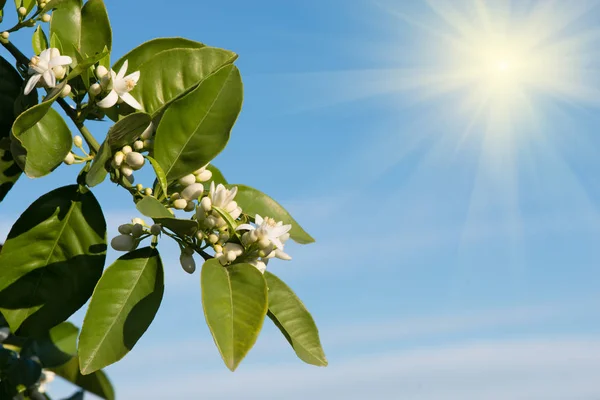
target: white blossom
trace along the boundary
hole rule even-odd
[[[267,240],[277,247],[278,249],[283,250],[284,245],[283,243],[289,236],[285,236],[293,226],[289,224],[285,225],[281,222],[276,222],[273,218],[269,217],[262,218],[258,213],[255,217],[255,221],[256,227],[249,224],[243,224],[238,226],[236,230],[255,230],[259,244],[262,240],[263,244]]]
[[[110,78],[106,83],[107,89],[111,89],[106,97],[97,103],[98,106],[102,108],[109,108],[115,105],[119,99],[120,99],[134,108],[140,110],[143,108],[138,101],[129,93],[136,85],[140,77],[140,72],[136,71],[126,76],[128,61],[126,60],[121,67],[118,73],[115,73],[111,68],[110,73]],[[104,78],[104,79],[109,75],[107,74]]]
[[[55,48],[49,48],[42,51],[39,56],[35,56],[30,59],[28,74],[31,75],[26,85],[24,92],[25,95],[29,94],[42,78],[45,86],[49,88],[53,88],[56,86],[57,72],[62,73],[63,77],[65,72],[61,69],[71,64],[73,60],[68,56],[61,56],[59,50]]]

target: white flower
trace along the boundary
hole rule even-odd
[[[211,205],[218,207],[228,212],[235,221],[241,214],[242,210],[233,200],[237,193],[237,187],[233,187],[231,190],[227,189],[224,185],[220,184],[215,187],[213,180],[210,186],[209,197],[211,201]]]
[[[288,233],[292,227],[292,225],[283,225],[282,221],[277,222],[272,218],[268,217],[262,218],[258,213],[255,217],[255,223],[258,227],[255,227],[249,224],[243,224],[238,226],[236,230],[255,230],[258,242],[259,241],[267,239],[269,241],[279,249],[283,250],[285,240],[289,237]]]
[[[61,56],[59,50],[55,48],[49,48],[42,51],[39,56],[35,56],[31,58],[28,72],[31,76],[26,85],[24,92],[25,95],[29,94],[42,78],[46,87],[51,88],[55,87],[57,78],[56,73],[64,67],[62,66],[68,66],[73,62],[70,56]]]
[[[110,92],[106,97],[97,103],[98,106],[102,108],[109,108],[115,105],[119,99],[120,99],[134,108],[140,110],[143,108],[136,99],[128,93],[134,88],[138,81],[140,76],[140,72],[136,71],[126,76],[125,75],[128,65],[128,61],[126,60],[121,67],[118,73],[115,73],[111,68],[110,73],[110,80],[109,87],[112,85]]]

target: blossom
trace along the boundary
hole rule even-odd
[[[237,193],[238,188],[234,187],[231,189],[227,189],[224,185],[218,184],[215,188],[214,181],[211,183],[208,197],[210,198],[211,204],[213,206],[219,207],[229,213],[235,221],[241,214],[242,210],[233,199],[234,199]]]
[[[54,88],[56,85],[57,74],[59,79],[64,75],[64,66],[68,66],[73,62],[70,56],[61,56],[59,50],[55,48],[49,48],[42,51],[39,56],[35,56],[31,58],[28,72],[31,76],[26,85],[24,92],[25,95],[29,94],[42,78],[46,87],[50,88]]]
[[[264,243],[267,241],[273,244],[278,250],[283,250],[285,240],[289,237],[288,233],[293,226],[289,224],[285,225],[281,221],[277,222],[271,217],[266,217],[264,218],[257,214],[255,217],[255,221],[256,227],[249,224],[242,224],[238,226],[236,230],[244,230],[255,231],[256,239],[262,246],[263,242],[265,245],[260,247],[267,247],[268,243]]]
[[[121,67],[118,73],[115,73],[111,68],[110,75],[103,76],[103,81],[110,90],[109,94],[103,99],[96,104],[102,108],[109,108],[115,105],[119,99],[120,99],[134,108],[140,110],[143,108],[136,99],[129,93],[136,85],[140,77],[140,72],[136,71],[126,76],[125,75],[128,65],[128,61],[126,60]]]

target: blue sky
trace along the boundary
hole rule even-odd
[[[548,80],[538,71],[528,76],[497,76],[460,84],[443,70],[473,63],[443,41],[448,37],[472,39],[457,21],[462,14],[477,27],[476,0],[453,2],[340,0],[191,2],[127,1],[106,0],[113,28],[113,61],[141,42],[160,36],[181,36],[236,51],[245,87],[245,103],[227,148],[214,162],[231,182],[249,184],[275,197],[318,241],[313,246],[290,245],[291,262],[274,262],[268,267],[293,287],[315,317],[330,364],[326,369],[301,364],[277,330],[267,322],[256,346],[233,375],[223,366],[204,321],[200,300],[198,272],[191,276],[181,271],[174,248],[166,241],[160,244],[167,273],[164,302],[150,329],[126,358],[107,369],[121,399],[209,398],[318,399],[600,399],[597,377],[600,372],[600,296],[598,292],[600,252],[600,150],[599,127],[600,84],[594,74],[600,63],[600,8],[592,1],[562,3],[550,1],[479,1],[492,17],[506,22],[507,43],[520,43],[538,32],[547,32],[545,52],[527,52],[524,56],[548,61]],[[0,224],[2,237],[33,197],[74,180],[76,168],[62,167],[52,176],[36,180],[22,178],[3,203]],[[106,183],[94,190],[104,208],[113,237],[118,225],[137,215],[125,194]],[[481,92],[493,99],[480,110],[472,107]],[[66,394],[72,389],[57,381],[52,392]],[[500,78],[510,96],[487,81]],[[109,123],[91,127],[100,138]],[[27,36],[16,41],[31,52]],[[528,33],[514,34],[523,26],[533,27]],[[83,309],[72,320],[81,323]],[[119,256],[111,250],[109,261]]]

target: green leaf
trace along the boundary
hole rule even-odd
[[[84,55],[88,57],[93,55],[103,53],[105,46],[110,54],[112,46],[112,33],[106,8],[103,0],[90,0],[86,2],[81,11],[80,51]]]
[[[201,275],[202,301],[205,317],[216,345],[226,365],[233,372],[253,346],[260,332],[267,310],[267,286],[263,276],[254,266],[247,264],[235,264],[229,267],[224,267],[215,259],[210,259],[203,264]]]
[[[66,79],[69,81],[84,73],[92,66],[108,55],[109,53],[105,52],[101,52],[90,57],[80,60],[74,69],[71,70]],[[88,80],[84,79],[84,83]]]
[[[39,55],[42,51],[48,48],[48,40],[45,34],[40,25],[38,25],[32,37],[32,45],[34,53]]]
[[[76,49],[80,49],[82,14],[81,16],[82,0],[63,0],[57,8],[53,11],[50,26],[50,34],[51,40],[54,34],[62,45],[61,54],[68,55],[75,61],[77,57]]]
[[[152,322],[161,302],[164,290],[163,267],[158,251],[154,248],[146,247],[128,253],[120,257],[106,270],[95,289],[82,326],[78,347],[79,358],[82,374],[87,375],[121,359],[130,351]]]
[[[57,111],[51,108],[43,117],[32,126],[28,127],[27,117],[29,112],[38,106],[34,106],[19,116],[13,125],[13,141],[11,145],[11,150],[17,163],[29,177],[35,178],[47,175],[60,165],[72,148],[72,138],[71,133],[66,123]]]
[[[71,0],[52,0],[48,2],[47,2],[43,9],[41,10],[40,14],[46,13],[52,10],[57,9],[63,6],[63,4],[69,7]]]
[[[167,192],[167,179],[165,174],[162,168],[158,162],[152,157],[148,156],[145,156],[150,162],[153,168],[159,184],[162,191],[166,196]]]
[[[208,163],[226,146],[232,128],[241,109],[243,97],[243,88],[238,69],[232,65],[227,65],[201,82],[199,86],[187,95],[172,103],[165,112],[157,128],[155,139],[154,156],[164,170],[168,181],[171,182],[198,169]]]
[[[106,224],[99,204],[91,192],[76,185],[69,185],[54,190],[42,196],[29,206],[12,227],[0,255],[0,310],[8,322],[12,331],[20,335],[39,335],[64,321],[82,306],[89,298],[102,272],[106,253]]]
[[[163,51],[179,48],[185,48],[194,49],[206,47],[203,43],[198,42],[182,38],[175,37],[171,38],[161,38],[153,39],[140,45],[132,50],[116,61],[113,68],[117,72],[126,60],[128,61],[128,68],[131,72],[139,69],[140,65],[154,57],[159,53]]]
[[[27,16],[35,6],[37,2],[36,0],[22,0],[22,4],[24,8],[25,7],[27,11],[27,15],[26,13]]]
[[[185,49],[177,48],[160,52],[149,59],[138,67],[141,77],[135,88],[130,92],[140,103],[145,111],[154,116],[158,115],[170,102],[183,95],[193,88],[201,81],[225,65],[232,63],[236,57],[235,53],[213,47],[204,47],[197,49]],[[128,73],[135,71],[132,67],[128,67]]]
[[[212,172],[212,176],[210,181],[214,181],[215,185],[221,184],[225,185],[229,184],[228,183],[224,176],[218,168],[211,164],[206,167],[206,169],[211,171]]]
[[[215,211],[224,219],[228,226],[230,234],[232,235],[236,235],[238,234],[236,230],[237,225],[234,220],[229,213],[222,209],[213,205],[212,208]]]
[[[237,184],[229,184],[229,188],[236,186],[239,188],[235,199],[242,209],[244,213],[253,217],[258,214],[263,217],[268,216],[273,218],[278,221],[283,221],[284,224],[291,224],[290,237],[298,243],[303,244],[313,243],[315,241],[291,216],[283,207],[270,197],[254,188],[248,186]]]
[[[55,48],[57,48],[61,54],[64,54],[62,44],[59,38],[55,33],[51,32],[50,39],[50,47]],[[64,0],[66,2],[71,1],[73,0]]]
[[[36,340],[36,354],[39,358],[44,368],[52,368],[61,366],[70,361],[76,354],[76,341],[79,333],[79,329],[69,322],[64,322],[51,329],[40,338]]]
[[[63,378],[87,391],[107,400],[115,400],[114,390],[109,380],[103,371],[97,371],[88,375],[81,375],[78,357],[73,357],[69,362],[59,367],[51,368],[49,369]]]
[[[269,297],[268,295],[269,310],[268,315],[286,338],[300,359],[309,364],[320,366],[327,366],[328,363],[322,348],[320,341],[317,327],[312,317],[301,301],[289,287],[275,275],[265,270],[264,276],[267,282]]]
[[[97,154],[96,155],[86,176],[86,183],[89,187],[93,187],[103,182],[108,172],[106,165],[112,158],[112,152],[108,143],[106,139],[101,145]]]
[[[174,218],[167,208],[163,205],[155,197],[145,197],[136,204],[136,208],[145,216],[153,219],[155,223],[159,223],[164,227],[172,231],[181,235],[192,235],[197,231],[198,227],[197,221],[180,219]]]

